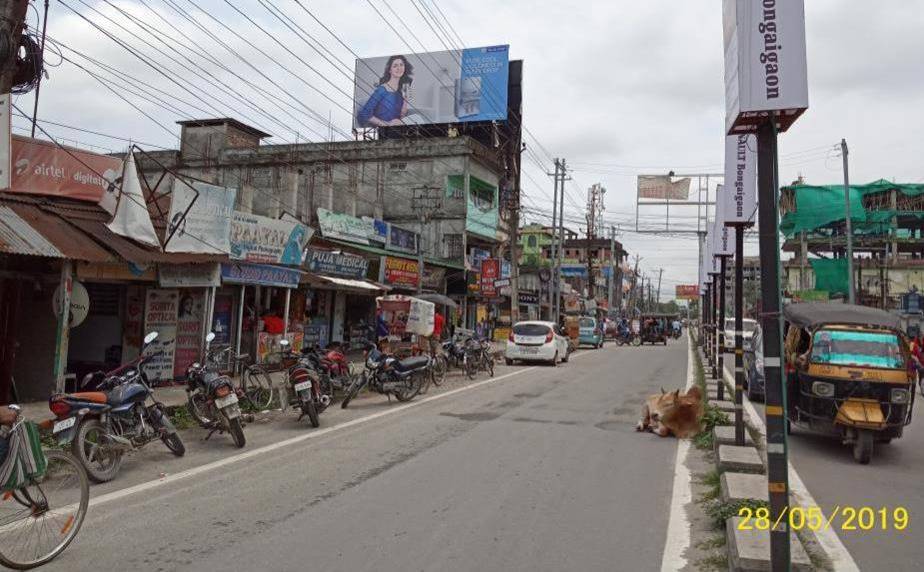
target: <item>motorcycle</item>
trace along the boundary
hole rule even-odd
[[[49,408],[55,416],[52,432],[59,446],[70,446],[74,455],[85,468],[90,479],[96,482],[112,481],[120,469],[125,453],[136,450],[155,440],[161,440],[174,455],[180,457],[185,454],[185,446],[165,411],[164,405],[155,398],[143,369],[145,364],[161,352],[145,353],[158,336],[157,331],[145,335],[143,348],[139,357],[109,373],[98,372],[87,374],[82,380],[81,389],[96,384],[98,390],[54,395],[49,399]]]
[[[465,357],[465,348],[466,340],[448,340],[442,343],[443,352],[447,359],[448,365],[458,368],[463,368]]]
[[[298,359],[297,363],[289,369],[287,392],[289,405],[300,409],[301,413],[297,419],[307,416],[311,425],[316,428],[320,426],[319,415],[331,404],[333,391],[331,369],[339,366],[335,364],[323,364],[324,360],[313,352],[303,353],[302,357]],[[287,355],[291,353],[288,349],[290,343],[286,340],[281,340],[282,352]],[[323,375],[317,367],[324,371]]]
[[[303,358],[308,366],[320,375],[323,382],[329,384],[332,390],[345,392],[353,382],[355,377],[350,363],[340,344],[335,342],[328,345],[326,349],[322,350],[318,348],[306,348],[302,350]]]
[[[403,359],[399,359],[391,355],[383,353],[374,344],[369,343],[365,355],[365,371],[351,385],[341,404],[342,408],[346,409],[351,400],[367,385],[378,393],[387,395],[390,399],[393,394],[398,401],[404,402],[409,401],[419,393],[430,372],[431,358],[427,355],[416,356]]]
[[[229,432],[237,448],[245,447],[246,441],[243,429],[244,424],[239,402],[239,397],[230,378],[219,373],[220,356],[231,351],[230,347],[220,352],[212,352],[209,347],[216,335],[211,331],[206,337],[206,356],[205,363],[194,363],[187,368],[186,375],[187,408],[191,415],[201,427],[209,430],[206,441],[217,431],[221,433]]]
[[[629,345],[636,346],[634,347],[640,346],[642,341],[640,335],[630,330],[626,330],[621,332],[617,332],[616,337],[614,338],[618,346]]]

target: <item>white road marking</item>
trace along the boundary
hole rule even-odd
[[[692,502],[691,475],[686,463],[691,441],[685,439],[678,441],[674,467],[674,476],[669,519],[661,566],[662,572],[672,572],[683,569],[687,563],[685,553],[691,544],[691,527],[686,511],[686,506]],[[694,383],[693,347],[687,335],[688,353],[687,384],[685,390],[689,389]]]
[[[834,571],[859,572],[859,567],[834,531],[834,527],[820,527],[823,529],[813,532],[810,527],[806,527],[807,532],[814,535],[816,541],[826,553],[830,560]],[[790,494],[796,505],[806,509],[820,507],[811,494],[799,476],[791,462],[788,462],[788,473]],[[763,420],[745,393],[742,396],[745,409],[752,423],[766,444],[766,428]],[[734,379],[726,370],[723,374],[723,379],[733,387]]]
[[[90,506],[97,506],[204,473],[246,460],[259,455],[355,426],[375,420],[454,395],[538,369],[538,366],[533,366],[488,379],[382,411],[294,437],[176,473],[170,474],[163,478],[142,483],[95,497],[91,499]],[[572,355],[570,359],[579,359],[587,355],[592,355],[592,352],[580,352]]]

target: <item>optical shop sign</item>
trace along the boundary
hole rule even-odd
[[[251,262],[279,264],[297,266],[302,264],[304,251],[313,234],[314,230],[295,220],[276,219],[242,212],[233,211],[230,234],[230,259]]]

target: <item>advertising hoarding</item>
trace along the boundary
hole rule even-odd
[[[331,238],[365,245],[369,244],[370,225],[359,218],[345,214],[337,213],[322,208],[318,208],[317,213],[321,234],[326,238]]]
[[[416,232],[411,231],[388,224],[387,227],[387,235],[386,249],[401,252],[411,253],[413,254],[417,252],[417,248],[418,236]]]
[[[637,180],[638,198],[677,200],[688,200],[689,196],[690,182],[690,178],[682,178],[676,181],[672,181],[672,176],[664,176],[640,175]]]
[[[155,355],[145,365],[145,371],[150,380],[156,381],[173,379],[174,369],[174,361],[176,346],[177,323],[179,303],[179,291],[174,289],[148,289],[146,293],[144,326],[146,332],[158,331],[158,337],[153,346],[147,349]]]
[[[681,300],[695,300],[699,298],[699,286],[696,284],[692,284],[688,285],[675,285],[675,298]]]
[[[509,67],[509,45],[500,45],[451,51],[430,52],[419,54],[394,54],[378,57],[357,59],[355,63],[353,129],[392,126],[506,120]]]
[[[491,298],[497,296],[497,291],[495,283],[500,277],[500,264],[498,259],[491,258],[483,260],[481,265],[480,280],[481,284],[480,291],[483,297]]]
[[[202,263],[198,264],[158,264],[159,285],[164,288],[185,288],[216,287],[220,286],[221,278],[220,267],[218,263]]]
[[[725,257],[734,256],[735,252],[735,227],[726,226],[727,211],[729,203],[725,198],[731,194],[730,189],[723,185],[718,185],[716,196],[716,209],[714,227],[714,231],[716,235],[715,244],[715,255]]]
[[[279,264],[298,266],[302,264],[304,251],[314,232],[310,227],[290,219],[278,219],[236,211],[234,210],[230,229],[230,259],[252,262]]]
[[[203,290],[186,290],[180,296],[176,329],[174,363],[173,374],[175,378],[181,378],[192,363],[198,361],[203,338],[202,325],[205,318],[205,298]]]
[[[100,204],[104,194],[116,180],[122,177],[122,162],[120,158],[70,148],[66,151],[60,148],[53,143],[14,135],[12,139],[11,152],[11,178],[10,191],[17,193],[56,196]]]
[[[228,254],[230,250],[230,234],[231,220],[237,191],[233,188],[228,188],[195,181],[188,185],[180,181],[174,181],[170,213],[170,230],[176,229],[166,246],[167,252],[184,252],[218,254]]]
[[[296,270],[273,266],[243,263],[221,264],[221,274],[223,282],[234,284],[273,286],[287,288],[297,288],[299,284],[301,273]]]
[[[726,225],[752,225],[757,206],[757,146],[756,137],[752,134],[736,134],[725,137],[725,152],[724,177],[726,194],[724,194],[725,210],[724,220]]]
[[[723,0],[723,29],[725,54],[726,130],[728,134],[753,131],[773,110],[779,113],[779,129],[784,132],[808,106],[808,96],[804,4],[804,0]]]

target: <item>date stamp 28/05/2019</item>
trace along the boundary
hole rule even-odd
[[[772,519],[768,508],[741,507],[737,513],[741,519],[737,526],[739,530],[777,530],[782,523],[794,531],[803,530],[819,531],[833,528],[837,530],[849,532],[853,531],[892,530],[901,532],[909,530],[910,520],[909,511],[904,507],[869,507],[835,506],[829,514],[825,515],[819,506],[807,507],[788,507],[777,519]]]

